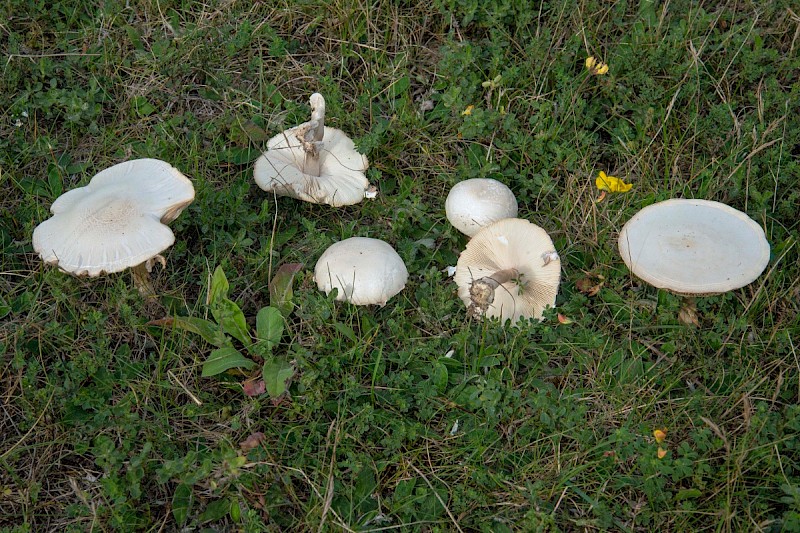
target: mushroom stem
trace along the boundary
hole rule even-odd
[[[311,119],[304,130],[301,131],[302,135],[301,141],[305,154],[305,158],[303,168],[303,173],[315,176],[320,176],[320,154],[324,133],[325,102],[323,97],[320,93],[315,93],[310,96],[311,114]]]
[[[149,272],[146,267],[146,263],[142,263],[131,268],[134,285],[142,296],[146,298],[152,298],[156,297],[156,292],[150,279]]]
[[[134,280],[134,285],[139,291],[142,296],[148,298],[155,298],[157,294],[150,279],[149,275],[155,263],[160,263],[162,268],[166,267],[166,260],[162,255],[158,254],[144,262],[131,268]]]
[[[470,296],[471,302],[468,308],[468,312],[469,316],[479,316],[485,313],[489,306],[493,303],[496,289],[501,285],[519,277],[519,272],[515,267],[498,271],[492,274],[473,281],[470,287]]]

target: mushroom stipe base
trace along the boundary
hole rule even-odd
[[[482,317],[494,301],[496,289],[506,283],[520,277],[519,271],[515,268],[511,268],[496,272],[489,276],[484,277],[474,281],[470,287],[470,296],[471,302],[468,308],[468,317]]]

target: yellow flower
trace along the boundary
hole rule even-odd
[[[474,105],[470,105],[466,107],[466,108],[462,113],[462,115],[467,116],[471,115],[474,108]]]
[[[662,459],[666,456],[667,452],[668,451],[660,447],[659,447],[657,451],[657,457],[660,459]]]
[[[662,443],[666,438],[666,429],[657,429],[652,432],[656,441],[656,443]]]
[[[632,184],[625,183],[622,179],[615,177],[606,175],[604,171],[600,171],[595,183],[597,188],[601,191],[605,191],[613,193],[622,193],[627,192],[632,188]]]
[[[602,75],[607,73],[609,69],[608,65],[603,62],[597,61],[595,57],[590,56],[585,59],[585,65],[590,74],[595,75]]]

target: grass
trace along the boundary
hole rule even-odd
[[[460,0],[359,2],[305,0],[264,2],[12,2],[0,18],[3,57],[0,105],[0,345],[3,433],[0,446],[0,531],[223,530],[264,531],[800,531],[800,345],[798,236],[800,118],[800,17],[790,2],[513,2]],[[168,267],[154,274],[159,300],[143,301],[126,272],[95,279],[74,279],[40,263],[30,237],[56,197],[116,162],[139,157],[166,159],[194,181],[197,199],[173,224],[177,243],[166,252]],[[520,214],[551,233],[564,267],[556,310],[574,321],[562,326],[551,311],[544,321],[511,326],[470,320],[443,270],[454,263],[467,241],[445,221],[443,204],[450,186],[468,177],[492,177],[509,185],[520,202]],[[618,230],[639,208],[673,196],[718,200],[744,211],[763,227],[773,249],[770,264],[758,281],[738,291],[698,300],[699,328],[678,322],[681,299],[643,284],[628,272],[615,249]],[[294,282],[294,310],[274,351],[297,368],[287,396],[243,395],[241,374],[203,379],[200,368],[214,347],[187,331],[148,325],[168,316],[207,317],[206,297],[214,268],[223,267],[233,299],[253,326],[257,311],[270,303],[268,282],[284,263],[304,263]],[[326,122],[351,134],[370,161],[369,179],[381,190],[378,199],[340,210],[269,196],[252,183],[252,163],[271,136],[308,118],[308,96],[318,90],[328,101]],[[312,265],[327,246],[349,236],[373,236],[394,244],[411,273],[407,288],[382,308],[352,307],[316,291]],[[600,170],[634,183],[632,191],[597,202],[594,179]],[[589,54],[609,63],[608,75],[588,76],[583,63]],[[604,284],[593,297],[580,291],[585,277]],[[262,442],[247,452],[239,444],[260,431]],[[655,443],[657,428],[666,428],[666,441]]]

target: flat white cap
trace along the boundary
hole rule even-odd
[[[194,198],[194,189],[190,180],[168,163],[154,159],[137,159],[118,164],[103,170],[94,176],[88,185],[71,190],[61,195],[51,206],[52,217],[40,224],[33,232],[33,246],[44,262],[56,265],[63,271],[80,276],[95,276],[105,273],[117,272],[140,264],[152,258],[173,244],[175,236],[165,224],[175,219]]]
[[[755,280],[768,265],[770,254],[770,247],[762,228],[744,213],[719,202],[690,199],[672,199],[647,206],[641,210],[624,225],[619,236],[619,250],[624,261],[633,274],[655,287],[686,295],[717,294],[745,286]]]
[[[501,219],[510,218],[516,218],[518,211],[517,201],[512,191],[504,184],[496,180],[488,178],[474,178],[457,183],[450,191],[446,199],[445,205],[446,215],[451,224],[461,232],[471,237],[477,233],[481,228]]]
[[[362,201],[370,184],[365,175],[368,165],[367,158],[355,150],[353,141],[340,129],[324,126],[324,145],[319,154],[320,176],[315,176],[302,172],[306,154],[297,136],[297,132],[302,126],[298,126],[273,137],[267,144],[268,150],[255,162],[254,175],[255,181],[263,190],[313,203],[326,204],[336,207],[355,204]]]
[[[526,220],[513,218],[500,220],[483,228],[473,236],[459,257],[454,278],[458,286],[458,295],[467,306],[471,303],[470,288],[473,281],[510,269],[516,269],[519,273],[518,279],[504,283],[495,290],[494,299],[485,312],[485,316],[498,317],[503,321],[510,319],[514,323],[523,318],[542,319],[544,308],[555,305],[560,277],[560,261],[549,236],[542,228]]]
[[[337,300],[350,302],[357,305],[366,305],[375,304],[383,306],[393,296],[403,289],[408,277],[408,273],[403,261],[391,245],[378,239],[359,237],[352,237],[331,245],[320,257],[315,268],[315,280],[319,289],[327,294],[334,288],[338,289]]]

